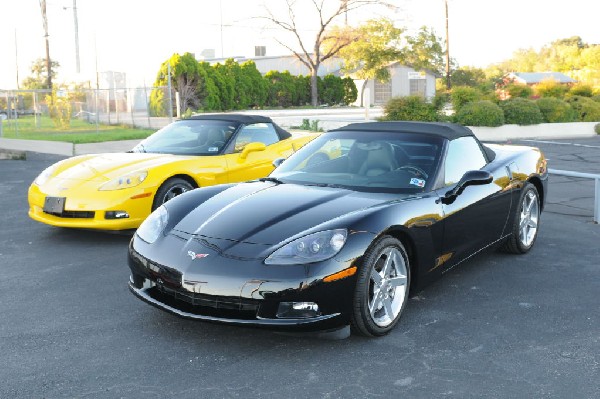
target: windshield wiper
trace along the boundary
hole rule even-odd
[[[257,179],[262,182],[271,182],[277,184],[284,184],[284,182],[274,177],[265,177]]]
[[[326,183],[304,183],[304,185],[311,186],[323,187],[336,188],[347,189],[347,186],[339,185],[340,184]]]

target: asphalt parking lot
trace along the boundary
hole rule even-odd
[[[166,397],[191,398],[297,398],[386,398],[397,397],[422,398],[600,398],[600,226],[592,223],[593,181],[552,176],[547,208],[542,217],[539,238],[533,250],[524,257],[491,252],[465,263],[411,298],[400,325],[389,335],[375,340],[352,336],[344,341],[280,335],[267,331],[182,320],[139,301],[127,291],[128,271],[125,260],[129,236],[51,228],[28,219],[26,189],[38,173],[59,157],[28,153],[28,160],[0,160],[0,398],[162,398]],[[600,138],[537,143],[546,153],[551,168],[600,174]]]

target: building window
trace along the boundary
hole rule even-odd
[[[410,84],[410,95],[417,95],[423,98],[427,97],[426,96],[426,80],[424,79],[411,79],[409,80]]]
[[[374,86],[374,99],[373,103],[378,105],[387,103],[392,97],[392,92],[391,81],[385,82],[381,82],[375,79]]]

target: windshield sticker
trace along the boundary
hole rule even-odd
[[[412,185],[414,185],[422,188],[423,187],[425,186],[426,181],[421,179],[415,178],[411,178],[410,183]]]
[[[209,147],[208,150],[208,152],[218,152],[219,150],[219,148],[217,147]]]

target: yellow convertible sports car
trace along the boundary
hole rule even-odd
[[[174,122],[144,140],[128,153],[119,153],[76,156],[51,165],[38,176],[28,189],[29,215],[32,219],[54,226],[106,230],[124,230],[137,228],[152,211],[173,197],[198,187],[245,181],[267,176],[274,168],[273,161],[278,158],[285,158],[318,135],[312,134],[291,134],[278,126],[268,117],[233,114],[199,116]]]

